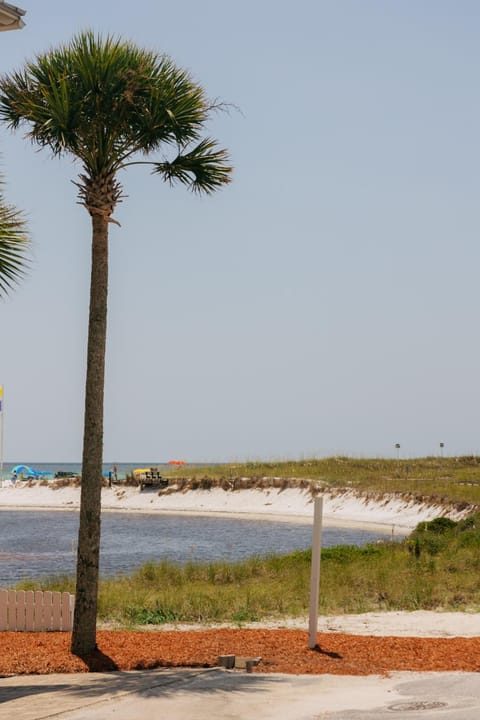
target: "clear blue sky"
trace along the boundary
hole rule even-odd
[[[115,213],[122,228],[112,227],[104,456],[106,461],[167,460],[207,461],[294,458],[331,455],[394,456],[397,441],[405,457],[438,453],[442,441],[447,455],[480,453],[480,143],[480,4],[474,0],[323,0],[274,1],[185,0],[179,3],[45,0],[17,0],[27,12],[25,29],[0,35],[1,71],[13,71],[27,59],[87,28],[124,37],[172,56],[179,66],[186,67],[211,95],[240,108],[215,117],[209,130],[231,153],[235,169],[234,184],[211,198],[198,199],[180,187],[172,190],[144,168],[133,168],[121,178],[128,196]],[[5,388],[5,460],[73,462],[81,458],[90,248],[90,219],[77,201],[74,181],[79,168],[69,162],[54,160],[2,126],[0,133],[1,166],[7,178],[7,198],[28,213],[35,258],[28,278],[0,307],[0,382]]]

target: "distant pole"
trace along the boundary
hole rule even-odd
[[[440,442],[440,456],[443,457],[443,453],[444,443],[442,442]]]
[[[323,496],[314,498],[314,513],[312,539],[311,576],[310,599],[309,636],[309,648],[312,649],[316,647],[317,643],[318,619],[319,589],[322,530]]]
[[[400,447],[401,447],[399,443],[397,443],[396,442],[395,447],[397,451],[397,459],[399,459],[400,453]]]

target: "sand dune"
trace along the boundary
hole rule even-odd
[[[311,522],[313,515],[313,503],[311,493],[305,489],[286,488],[227,490],[219,488],[180,491],[149,489],[141,491],[137,487],[116,486],[102,490],[102,507],[104,511],[190,513],[194,514],[215,513],[256,516],[266,519]],[[371,525],[391,528],[394,533],[407,533],[420,522],[444,515],[457,519],[468,512],[468,508],[459,511],[454,507],[446,507],[425,502],[420,503],[394,495],[387,495],[376,498],[360,495],[352,491],[324,493],[324,523],[332,525]],[[0,509],[12,508],[33,509],[75,509],[79,507],[80,489],[69,486],[56,488],[53,483],[48,486],[37,483],[19,483],[0,488]]]

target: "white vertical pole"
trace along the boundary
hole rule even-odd
[[[309,648],[313,649],[317,644],[318,616],[320,568],[322,529],[323,497],[320,496],[314,499],[314,514],[312,538],[311,580],[310,593],[309,639]]]

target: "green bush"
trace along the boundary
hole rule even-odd
[[[447,517],[438,517],[431,521],[420,522],[415,529],[414,534],[430,532],[430,533],[443,534],[451,533],[452,530],[458,526],[458,523]]]

